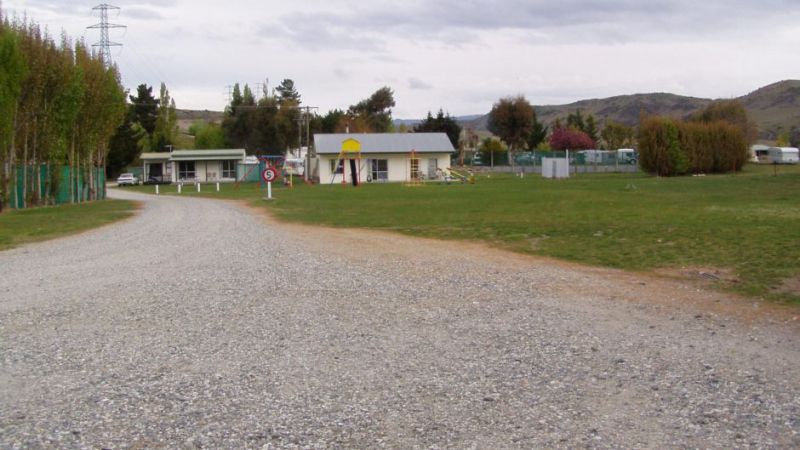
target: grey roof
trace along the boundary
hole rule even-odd
[[[141,160],[190,161],[207,160],[243,160],[246,154],[245,149],[214,149],[212,150],[176,150],[172,152],[142,153],[140,157]]]
[[[170,158],[172,161],[223,160],[243,160],[246,155],[245,149],[213,149],[211,150],[179,150],[173,151]]]
[[[450,141],[445,133],[383,133],[367,134],[314,134],[315,150],[319,154],[340,154],[343,140],[354,139],[361,143],[361,153],[410,153],[412,149],[421,153],[452,153],[454,149]]]
[[[169,160],[171,153],[167,152],[145,152],[140,155],[140,160]]]

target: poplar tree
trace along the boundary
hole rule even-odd
[[[61,166],[69,165],[70,201],[98,197],[96,186],[103,190],[101,183],[94,183],[95,169],[104,165],[108,149],[108,140],[121,121],[124,113],[124,93],[116,67],[107,68],[99,55],[93,55],[81,41],[73,45],[64,34],[58,44],[34,22],[26,19],[9,22],[0,12],[0,125],[0,155],[3,173],[2,188],[3,201],[15,208],[52,203],[51,194],[59,189]],[[82,179],[90,182],[81,184],[81,193],[76,188],[78,171],[84,172]]]
[[[163,151],[166,147],[174,145],[178,131],[176,104],[170,96],[169,92],[164,83],[162,82],[160,87],[158,116],[156,120],[155,130],[153,134],[151,147],[153,151]]]
[[[18,101],[21,94],[23,80],[26,79],[27,65],[19,44],[19,35],[5,23],[4,18],[0,17],[0,66],[0,157],[2,157],[2,204],[9,205],[9,182],[13,173],[15,150],[14,146],[18,113]]]

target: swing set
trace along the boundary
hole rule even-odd
[[[348,185],[347,176],[347,167],[349,164],[351,182],[354,187],[359,187],[361,176],[361,145],[359,141],[350,138],[343,141],[341,150],[336,160],[331,176],[330,184],[333,184],[338,174],[342,174],[342,186]]]

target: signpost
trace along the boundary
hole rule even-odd
[[[262,178],[267,184],[267,195],[266,199],[271,201],[272,197],[272,192],[271,186],[272,182],[277,178],[277,170],[270,165],[266,165],[268,166],[263,170],[262,174]]]
[[[277,171],[271,166],[267,166],[262,173],[262,178],[263,178],[265,182],[270,183],[276,179],[277,175]]]

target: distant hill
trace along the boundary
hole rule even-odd
[[[404,125],[408,127],[413,127],[419,124],[424,120],[421,119],[394,119],[393,123],[395,127],[399,127],[400,125]],[[482,117],[479,113],[474,115],[456,116],[452,117],[458,122],[463,123],[471,121],[478,119]]]
[[[708,105],[713,99],[690,97],[666,93],[649,93],[617,96],[603,99],[582,100],[571,104],[534,106],[539,120],[549,124],[558,117],[564,117],[578,109],[594,115],[602,126],[603,120],[612,120],[632,126],[637,126],[641,112],[678,118],[685,118]],[[735,99],[741,101],[759,127],[760,139],[767,141],[775,140],[782,130],[800,130],[800,80],[785,80],[758,89]],[[179,128],[185,132],[193,122],[198,120],[221,123],[223,116],[222,111],[194,110],[178,110]],[[488,131],[488,113],[481,115],[455,116],[462,126],[483,132]],[[411,127],[421,122],[421,119],[394,119],[395,126],[402,124]]]
[[[534,106],[538,119],[548,124],[558,117],[564,117],[579,108],[586,113],[593,113],[601,125],[604,120],[611,120],[633,126],[638,124],[641,112],[678,118],[685,118],[708,105],[713,99],[689,97],[665,93],[653,93],[616,96],[603,99],[584,100],[565,105],[554,105]],[[800,80],[786,80],[763,87],[736,99],[742,102],[752,119],[758,124],[761,140],[774,140],[781,130],[800,129]],[[472,120],[463,121],[462,126],[480,130],[488,130],[488,113]]]
[[[178,125],[180,130],[184,132],[188,130],[191,125],[196,121],[219,123],[221,123],[224,115],[224,113],[220,111],[198,110],[186,110],[178,109],[177,112]]]

